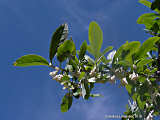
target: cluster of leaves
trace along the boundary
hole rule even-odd
[[[85,40],[80,47],[80,50],[76,50],[76,48],[72,38],[68,38],[68,26],[66,23],[59,26],[53,35],[51,40],[49,56],[50,62],[49,62],[44,58],[40,56],[36,55],[27,55],[23,56],[16,60],[13,66],[23,66],[44,65],[50,67],[54,69],[50,74],[54,80],[60,83],[67,92],[62,100],[61,107],[61,111],[65,112],[69,110],[72,104],[73,98],[78,99],[81,97],[87,100],[91,97],[96,97],[101,95],[97,94],[92,94],[92,89],[94,88],[94,84],[99,83],[104,83],[108,82],[115,83],[116,80],[120,80],[120,86],[124,86],[128,92],[130,99],[130,104],[132,101],[135,105],[129,104],[127,110],[124,114],[133,116],[133,118],[129,118],[127,119],[132,120],[137,119],[142,120],[150,118],[160,115],[160,109],[158,106],[160,103],[160,89],[159,85],[160,75],[160,41],[160,7],[159,9],[160,4],[159,0],[156,0],[152,3],[146,0],[139,0],[139,2],[152,9],[154,12],[150,13],[146,13],[140,16],[137,21],[138,24],[145,24],[145,31],[151,34],[152,37],[149,38],[142,44],[138,41],[127,42],[120,47],[117,51],[110,51],[114,48],[111,46],[108,47],[101,52],[101,49],[103,41],[103,33],[99,25],[94,21],[90,23],[88,32],[89,46]],[[60,62],[59,66],[55,66],[52,59],[56,59]],[[64,66],[61,66],[61,62],[65,64]],[[108,54],[106,59],[105,56],[106,52]],[[141,118],[137,118],[137,116],[141,116]],[[87,50],[89,54],[87,56]],[[126,120],[127,118],[121,118]]]
[[[91,94],[91,91],[94,86],[95,83],[104,83],[108,80],[107,76],[104,71],[102,74],[102,69],[105,69],[104,65],[100,64],[102,60],[106,65],[111,60],[107,60],[104,56],[106,53],[113,49],[112,46],[107,47],[103,52],[101,52],[101,48],[103,40],[103,33],[101,29],[97,23],[93,21],[93,22],[90,23],[89,28],[89,39],[90,43],[88,46],[86,41],[83,42],[80,48],[80,50],[76,50],[76,48],[72,38],[68,39],[68,26],[66,23],[59,26],[52,36],[49,53],[49,56],[50,62],[49,62],[44,58],[38,55],[32,54],[34,55],[26,55],[19,58],[14,62],[14,66],[19,66],[24,67],[31,66],[44,65],[52,68],[56,71],[50,72],[50,74],[53,79],[60,83],[62,86],[63,84],[63,89],[67,89],[68,91],[65,95],[62,100],[61,109],[62,113],[68,111],[72,104],[73,97],[77,99],[78,99],[82,96],[86,101],[90,97],[96,97],[101,95],[99,94]],[[55,57],[60,62],[59,66],[55,66],[53,62],[52,62]],[[90,56],[86,55],[86,50],[93,55],[94,59],[93,60]],[[62,61],[64,64],[65,62],[65,66],[61,66]]]

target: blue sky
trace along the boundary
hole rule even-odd
[[[138,3],[137,0],[63,0],[0,0],[0,36],[1,40],[0,49],[1,60],[0,64],[1,68],[0,91],[0,120],[68,120],[66,119],[75,120],[105,120],[105,115],[122,114],[125,110],[125,105],[127,104],[128,96],[124,88],[117,88],[117,85],[106,84],[102,85],[97,85],[95,91],[105,95],[101,98],[90,99],[89,101],[79,100],[74,101],[71,109],[66,113],[60,113],[60,107],[61,99],[65,93],[60,85],[51,79],[49,75],[50,70],[46,67],[38,67],[16,68],[12,66],[12,63],[19,57],[26,54],[38,54],[48,59],[48,55],[50,39],[53,32],[59,25],[65,22],[69,23],[70,34],[75,42],[78,49],[83,40],[88,40],[88,29],[89,23],[93,20],[99,23],[103,31],[104,37],[103,48],[111,45],[117,48],[127,40],[130,41],[138,40],[142,42],[148,37],[143,30],[143,26],[136,24],[137,18],[143,13],[148,12],[148,9]]]

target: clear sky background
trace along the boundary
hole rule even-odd
[[[70,34],[75,42],[78,49],[83,40],[88,40],[88,29],[89,23],[93,20],[97,22],[103,30],[104,36],[103,48],[112,45],[116,49],[126,41],[134,41],[138,40],[142,42],[147,38],[147,34],[144,33],[143,26],[136,24],[136,20],[141,14],[150,11],[138,2],[138,0],[0,0],[0,37],[1,41],[0,48],[0,89],[0,120],[76,120],[105,120],[105,115],[116,115],[122,114],[126,109],[125,107],[128,100],[128,96],[126,90],[122,88],[118,88],[117,85],[105,84],[104,85],[98,84],[94,92],[100,93],[105,96],[101,98],[90,99],[89,101],[79,100],[74,100],[72,107],[67,113],[60,113],[60,106],[61,100],[65,92],[61,86],[50,78],[49,73],[51,70],[46,67],[29,67],[25,68],[13,67],[12,63],[19,57],[26,54],[38,54],[48,59],[48,54],[51,35],[56,28],[61,24],[65,22],[69,23]]]

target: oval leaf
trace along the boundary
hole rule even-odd
[[[29,54],[31,55],[26,55],[21,57],[16,60],[16,63],[15,61],[13,65],[16,66],[26,67],[29,66],[35,66],[44,65],[48,66],[49,64],[47,60],[41,56],[37,55]]]
[[[103,33],[99,25],[94,21],[90,23],[89,28],[88,37],[89,35],[89,40],[90,44],[88,50],[95,58],[96,60],[98,58],[100,51],[103,41]]]
[[[72,104],[72,99],[73,101],[72,95],[69,93],[65,94],[65,95],[62,100],[61,107],[61,112],[67,112],[70,108]]]

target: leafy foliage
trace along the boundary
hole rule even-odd
[[[160,110],[159,106],[160,102],[160,89],[159,85],[160,75],[160,24],[160,15],[159,0],[156,0],[152,3],[147,0],[139,0],[139,2],[152,9],[155,13],[146,13],[140,16],[137,21],[138,24],[144,24],[146,28],[145,30],[152,35],[152,36],[142,43],[142,44],[138,41],[127,42],[120,46],[118,50],[111,51],[114,47],[110,46],[106,48],[101,53],[101,49],[103,41],[103,33],[99,25],[94,21],[91,22],[89,26],[88,36],[90,44],[88,46],[85,40],[80,47],[80,50],[76,50],[75,44],[72,39],[67,40],[68,32],[68,27],[66,23],[57,28],[56,32],[53,34],[50,46],[50,62],[53,64],[49,64],[46,59],[40,56],[36,55],[27,55],[23,56],[16,60],[13,66],[22,66],[45,65],[51,67],[56,71],[50,72],[50,76],[59,83],[60,83],[67,92],[62,100],[61,107],[61,112],[67,112],[70,108],[74,99],[78,99],[81,97],[86,100],[88,100],[92,97],[102,96],[96,93],[92,93],[92,90],[97,83],[103,83],[109,82],[113,84],[116,80],[120,80],[120,86],[125,87],[128,93],[129,97],[129,105],[126,112],[123,113],[128,116],[130,115],[133,117],[128,120],[136,120],[153,119],[153,116],[157,116],[160,115]],[[54,66],[52,60],[56,54],[59,62],[64,62],[65,66]],[[94,59],[87,55],[88,51],[92,56],[93,54]],[[123,120],[127,120],[127,118],[122,118]],[[105,54],[108,54],[106,59]]]

